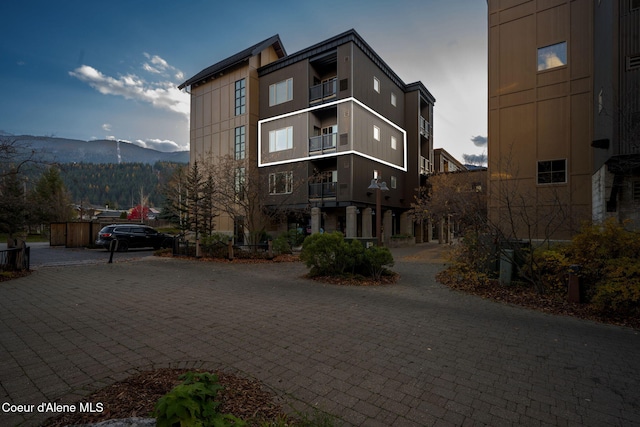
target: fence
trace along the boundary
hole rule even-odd
[[[24,246],[25,247],[11,248],[4,250],[0,250],[0,271],[14,271],[29,270],[30,266],[30,247]]]

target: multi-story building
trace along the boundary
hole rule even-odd
[[[640,2],[632,0],[514,0],[508,1],[488,0],[489,52],[489,217],[493,223],[502,225],[503,231],[511,237],[549,238],[558,239],[570,237],[585,219],[601,220],[608,215],[638,220],[638,202],[640,194],[634,194],[638,173],[628,166],[639,153],[638,134],[629,129],[638,129],[638,88],[640,68],[634,66],[634,55],[638,54]]]
[[[353,29],[293,54],[287,55],[278,36],[270,38],[204,70],[182,84],[191,94],[191,160],[219,158],[228,154],[245,161],[250,171],[243,171],[245,179],[259,179],[264,185],[263,197],[267,205],[286,209],[298,227],[309,225],[312,231],[341,231],[348,237],[372,237],[376,235],[374,215],[382,215],[386,237],[400,233],[414,235],[414,224],[407,213],[416,191],[433,168],[433,108],[435,99],[421,82],[406,84],[396,74]],[[244,218],[219,219],[218,230],[238,235]],[[373,178],[386,182],[389,191],[383,193],[380,212],[375,212],[377,191],[369,189]]]

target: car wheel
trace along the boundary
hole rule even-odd
[[[118,241],[118,251],[121,252],[125,252],[127,251],[129,247],[129,243],[126,241]]]

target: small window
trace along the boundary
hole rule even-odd
[[[373,179],[377,179],[381,178],[381,174],[380,171],[376,170],[374,170],[373,173]]]
[[[273,173],[269,174],[269,194],[288,194],[292,193],[293,189],[293,173],[291,170],[286,172],[281,172]]]
[[[373,128],[373,138],[378,141],[380,141],[380,128],[374,125]]]
[[[374,77],[373,80],[373,87],[376,92],[380,93],[380,82],[378,78]]]
[[[391,176],[390,179],[390,186],[392,189],[396,189],[397,187],[397,180],[396,176]]]
[[[235,129],[235,145],[234,143],[235,149],[235,160],[241,160],[245,158],[246,152],[246,141],[245,126],[241,126],[236,128]]]
[[[560,159],[562,160],[539,161],[537,168],[537,184],[567,183],[567,176],[566,159]]]
[[[395,107],[396,105],[397,107],[397,98],[395,94],[395,93],[392,92],[391,95],[391,105]]]
[[[291,127],[275,130],[269,132],[269,152],[273,152],[285,150],[293,148],[293,128]]]
[[[542,71],[566,65],[567,63],[567,42],[562,42],[556,44],[544,47],[538,49],[538,71]]]
[[[269,86],[269,106],[273,106],[289,101],[293,100],[293,78],[288,79]]]
[[[626,59],[626,67],[627,71],[635,70],[640,69],[640,55],[635,55],[631,56],[627,56]]]
[[[395,150],[397,149],[397,140],[395,136],[391,136],[391,148]]]
[[[246,110],[246,90],[245,79],[242,79],[235,82],[235,114],[236,116],[240,115],[245,114]]]

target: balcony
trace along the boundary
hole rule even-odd
[[[320,183],[313,183],[309,184],[309,199],[318,199],[335,198],[337,193],[337,182],[324,182]]]
[[[311,87],[309,94],[310,103],[317,103],[336,98],[337,90],[337,79],[335,78]]]
[[[432,162],[428,159],[422,156],[420,156],[420,174],[423,175],[428,175],[433,173],[433,166]]]
[[[421,115],[420,120],[420,134],[428,138],[429,138],[431,127],[430,123],[423,117]]]
[[[332,133],[313,137],[309,139],[309,155],[317,155],[334,152],[336,151],[337,141],[337,133]]]

